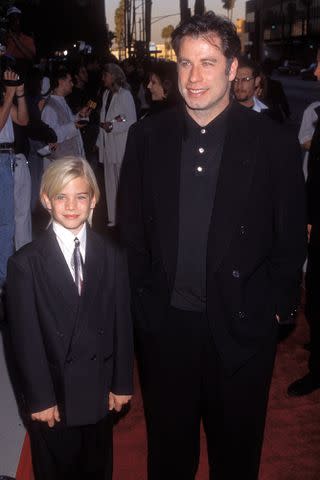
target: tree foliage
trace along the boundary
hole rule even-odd
[[[223,8],[227,10],[227,16],[232,20],[234,5],[235,7],[235,1],[237,0],[222,0],[223,6]]]
[[[194,14],[197,15],[202,15],[204,14],[206,9],[205,8],[205,1],[203,0],[195,0],[194,9]]]
[[[167,53],[168,53],[171,47],[171,36],[174,30],[174,28],[171,24],[169,25],[168,25],[162,29],[161,35],[164,40],[165,46],[165,55],[167,58]]]
[[[166,40],[170,39],[173,32],[174,31],[174,27],[170,24],[171,25],[168,25],[162,29],[161,35],[164,40]]]
[[[125,0],[120,0],[118,8],[115,10],[115,14],[114,18],[115,22],[115,35],[118,45],[119,46],[123,46],[125,42],[124,36],[125,32]]]

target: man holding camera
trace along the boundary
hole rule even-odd
[[[24,127],[28,122],[28,113],[26,104],[23,84],[19,84],[19,75],[10,70],[6,70],[0,83],[1,94],[0,103],[0,295],[2,292],[2,288],[5,282],[7,261],[9,257],[13,252],[14,246],[14,184],[13,179],[14,157],[14,139],[13,122]]]

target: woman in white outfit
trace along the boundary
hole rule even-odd
[[[115,225],[116,211],[116,199],[120,170],[125,150],[128,131],[131,125],[136,122],[136,111],[133,98],[127,86],[125,75],[120,67],[115,64],[106,64],[103,70],[102,82],[106,89],[103,95],[102,106],[100,114],[100,131],[97,141],[97,145],[99,149],[99,161],[104,164],[104,172],[108,218],[108,225],[111,226]]]

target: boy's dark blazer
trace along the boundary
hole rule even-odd
[[[71,274],[52,229],[47,230],[40,238],[24,247],[9,259],[7,284],[9,319],[13,346],[21,376],[21,388],[28,413],[38,412],[58,403],[62,419],[69,425],[83,425],[95,423],[104,417],[108,410],[108,393],[132,394],[132,378],[133,354],[129,291],[126,262],[123,253],[108,239],[98,236],[88,226],[84,275],[84,292],[79,296]]]
[[[233,102],[228,113],[228,122],[207,244],[207,312],[214,339],[227,372],[232,373],[246,363],[272,334],[276,324],[276,313],[283,322],[294,316],[298,304],[301,270],[306,254],[305,200],[300,150],[297,140],[282,126]],[[178,246],[180,169],[181,147],[184,129],[184,112],[171,110],[134,124],[129,132],[120,182],[118,219],[121,235],[128,248],[132,297],[138,334],[158,331],[169,306],[175,279]]]

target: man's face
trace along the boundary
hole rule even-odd
[[[240,102],[247,102],[253,99],[256,89],[259,85],[260,77],[254,77],[252,68],[245,67],[239,67],[233,84],[234,88],[234,92],[236,99]]]
[[[68,75],[64,78],[59,80],[59,84],[60,90],[63,96],[67,96],[68,95],[72,92],[73,86],[72,78],[70,74],[66,74]]]
[[[84,83],[87,83],[88,81],[88,74],[87,70],[83,65],[79,70],[77,75],[80,81]]]
[[[9,25],[9,29],[14,32],[17,33],[19,33],[21,28],[21,15],[16,13],[12,13],[14,14],[9,15],[8,19]]]
[[[234,79],[237,66],[237,60],[233,60],[229,67],[226,58],[223,54],[221,40],[216,34],[212,33],[208,40],[200,37],[196,38],[188,36],[182,38],[178,56],[178,74],[179,90],[186,104],[188,113],[195,119],[201,117],[209,122],[225,109],[229,102],[230,82]]]

